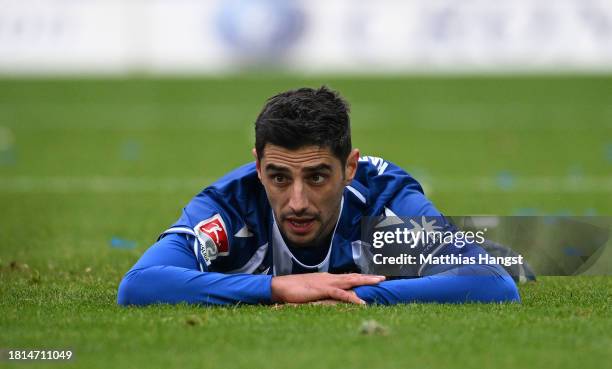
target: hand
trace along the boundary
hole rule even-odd
[[[365,302],[358,297],[352,288],[365,285],[372,285],[377,284],[385,280],[384,276],[352,274],[309,273],[311,274],[304,274],[281,276],[272,278],[271,289],[272,287],[272,299],[274,302],[295,303],[307,303],[316,301],[329,299],[344,302],[359,304],[365,304]]]

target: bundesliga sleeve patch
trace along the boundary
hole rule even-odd
[[[200,251],[207,264],[219,256],[226,256],[229,252],[229,241],[225,225],[219,213],[214,215],[214,216],[198,223],[194,229],[196,235],[200,244]]]

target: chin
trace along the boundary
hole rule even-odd
[[[287,242],[288,245],[294,247],[310,247],[315,246],[317,239],[316,232],[312,232],[312,234],[304,235],[297,235],[290,232],[284,231],[286,230],[281,230],[283,237]]]
[[[314,237],[307,237],[309,238],[292,236],[287,238],[291,246],[296,247],[310,247],[314,246],[315,241]]]

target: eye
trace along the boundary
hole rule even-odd
[[[319,174],[316,174],[311,177],[311,179],[312,183],[317,184],[321,184],[325,181],[325,177]]]
[[[278,175],[272,175],[272,181],[276,184],[282,184],[286,183],[287,179],[285,176],[276,174]]]

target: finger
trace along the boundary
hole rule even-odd
[[[363,305],[367,304],[362,300],[352,291],[347,291],[342,289],[336,288],[331,288],[328,293],[329,297],[336,300],[351,303]]]
[[[372,285],[377,284],[385,280],[384,276],[371,275],[351,274],[345,275],[338,275],[338,278],[335,284],[338,288],[344,289],[348,289],[359,286],[364,285]]]
[[[310,302],[307,304],[314,305],[335,305],[339,303],[341,303],[342,302],[337,300],[331,299],[323,299],[325,300],[321,300]]]

